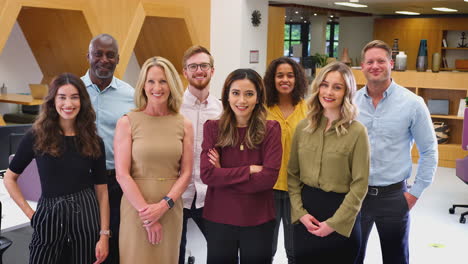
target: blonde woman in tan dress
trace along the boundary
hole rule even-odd
[[[137,109],[120,118],[117,124],[114,142],[116,177],[124,193],[121,205],[121,215],[119,244],[121,264],[132,263],[157,263],[166,264],[177,263],[182,229],[182,216],[183,204],[180,198],[189,183],[192,169],[193,155],[193,130],[190,122],[178,113],[182,99],[183,90],[179,75],[172,64],[166,59],[159,57],[154,57],[147,60],[142,67],[135,92],[135,102]]]

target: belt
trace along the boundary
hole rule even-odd
[[[110,169],[112,170],[106,170],[106,176],[109,176],[107,177],[111,176],[115,176],[116,174],[115,169]]]
[[[406,184],[406,181],[402,181],[400,182],[386,186],[368,186],[368,195],[377,196],[377,195],[393,191],[401,189],[403,189]]]

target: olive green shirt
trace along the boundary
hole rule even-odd
[[[357,121],[353,121],[347,129],[348,133],[338,136],[335,129],[336,120],[333,122],[331,128],[325,132],[327,117],[322,117],[318,128],[312,133],[303,130],[307,125],[307,119],[300,121],[296,129],[292,142],[290,158],[288,165],[288,190],[290,195],[292,223],[296,223],[301,217],[309,213],[314,217],[314,212],[307,212],[303,207],[301,191],[304,184],[329,192],[342,193],[346,194],[342,203],[332,217],[325,222],[338,233],[346,237],[350,236],[355,220],[368,189],[369,161],[370,151],[366,128]]]

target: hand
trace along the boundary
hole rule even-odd
[[[309,214],[306,214],[300,218],[300,222],[304,225],[309,232],[311,232],[318,229],[320,224],[320,223],[316,218]]]
[[[109,237],[106,235],[101,235],[101,237],[99,241],[97,242],[95,250],[96,257],[96,261],[92,264],[97,264],[101,263],[107,258],[109,251],[109,247],[108,243]]]
[[[403,193],[406,199],[406,201],[408,205],[409,210],[411,210],[414,206],[416,203],[418,199],[418,198],[414,196],[408,192],[405,192]]]
[[[258,165],[250,165],[250,174],[258,173],[262,171],[263,167],[264,166]]]
[[[320,222],[318,228],[318,229],[309,232],[317,236],[322,237],[328,236],[330,234],[335,231],[334,229],[329,226],[326,222]]]
[[[145,226],[148,236],[148,241],[153,245],[161,243],[163,237],[163,233],[162,226],[159,222],[153,222],[151,225],[147,226]]]
[[[145,226],[149,225],[153,222],[157,222],[164,214],[169,209],[167,205],[166,201],[162,200],[160,202],[148,205],[139,210],[139,216],[141,220],[144,224]]]
[[[208,151],[209,162],[212,164],[217,168],[221,168],[219,160],[219,155],[216,149],[215,148],[213,148]]]
[[[32,220],[33,216],[35,213],[34,209],[33,211],[32,209],[31,211],[27,213],[27,217],[31,220]]]

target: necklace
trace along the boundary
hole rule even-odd
[[[243,141],[240,145],[240,150],[243,151],[244,149],[244,145]]]

